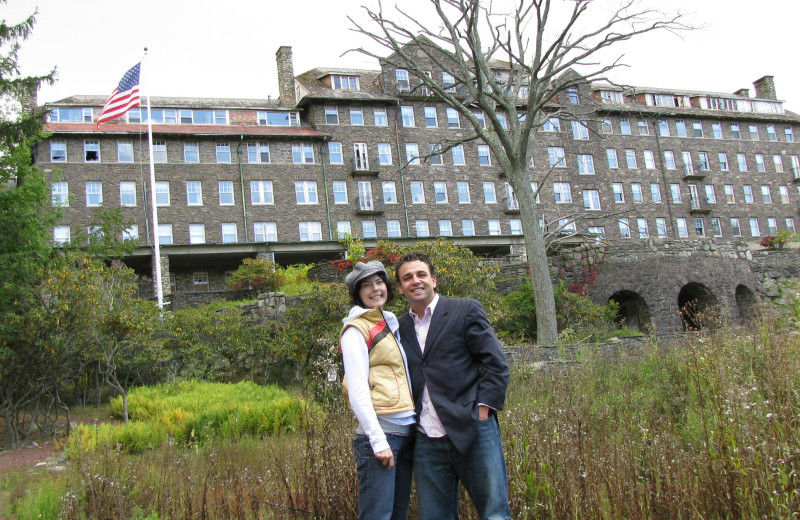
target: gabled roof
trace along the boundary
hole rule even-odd
[[[397,101],[398,98],[385,95],[383,91],[381,79],[382,71],[358,69],[324,68],[314,68],[295,77],[295,81],[307,92],[298,100],[298,104],[303,104],[304,100],[319,99],[327,99],[363,101]],[[333,75],[359,76],[360,90],[354,90],[334,89],[325,84],[321,79]]]

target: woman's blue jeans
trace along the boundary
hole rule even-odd
[[[394,454],[395,468],[389,469],[376,458],[366,435],[356,434],[353,440],[353,444],[359,482],[358,487],[359,520],[406,520],[408,512],[412,480],[412,464],[411,453],[407,453],[409,446],[409,436],[387,434],[387,440]]]

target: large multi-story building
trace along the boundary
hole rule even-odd
[[[486,144],[476,140],[442,148],[472,134],[457,112],[438,101],[407,71],[383,62],[380,70],[317,68],[294,77],[291,48],[282,46],[277,52],[280,98],[264,100],[160,98],[151,99],[158,224],[155,230],[151,217],[146,110],[132,110],[124,117],[97,128],[95,122],[105,98],[79,95],[48,104],[50,138],[38,146],[38,166],[61,173],[53,183],[53,200],[64,207],[64,221],[53,231],[54,242],[68,242],[78,229],[87,230],[93,210],[102,205],[121,208],[136,224],[126,232],[143,245],[127,262],[145,276],[152,272],[152,233],[159,233],[166,293],[223,289],[225,274],[237,267],[243,258],[263,254],[285,263],[337,257],[342,249],[336,238],[345,233],[362,237],[367,245],[380,238],[406,240],[445,235],[482,253],[503,254],[522,246],[522,228],[516,198]],[[756,81],[754,98],[746,88],[731,94],[589,84],[561,93],[547,105],[555,115],[537,131],[529,169],[532,186],[539,191],[541,222],[548,232],[614,240],[714,238],[755,241],[784,229],[794,231],[800,197],[800,146],[794,139],[800,116],[785,110],[777,96],[771,75]],[[446,85],[454,79],[431,64],[430,76]],[[571,120],[556,115],[568,112],[577,115]]]

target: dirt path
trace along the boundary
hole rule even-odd
[[[29,446],[14,450],[7,450],[0,452],[0,477],[8,470],[14,469],[23,466],[31,467],[50,458],[56,454],[56,449],[53,442],[51,441],[35,446]]]

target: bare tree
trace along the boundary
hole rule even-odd
[[[396,6],[396,21],[386,17],[379,1],[377,10],[364,7],[371,23],[368,27],[351,19],[355,29],[392,53],[388,58],[362,48],[357,51],[409,72],[437,98],[458,111],[461,117],[470,122],[474,133],[461,141],[481,139],[489,146],[518,197],[529,266],[536,298],[538,343],[553,344],[557,339],[555,304],[546,251],[546,243],[538,224],[540,216],[530,178],[528,163],[536,136],[535,131],[550,118],[568,111],[545,106],[560,93],[594,81],[606,79],[606,74],[620,65],[619,57],[605,65],[598,62],[600,51],[619,43],[656,30],[680,30],[688,28],[679,13],[671,16],[639,5],[639,0],[623,0],[612,12],[602,10],[610,3],[590,0],[572,0],[568,15],[561,18],[556,12],[570,3],[563,0],[516,0],[507,13],[495,12],[495,3],[485,0],[428,0],[436,17],[410,13]],[[432,66],[453,76],[454,84],[441,84],[426,73]],[[480,109],[485,115],[486,125],[476,113]],[[581,75],[572,71],[573,67],[581,67]]]

